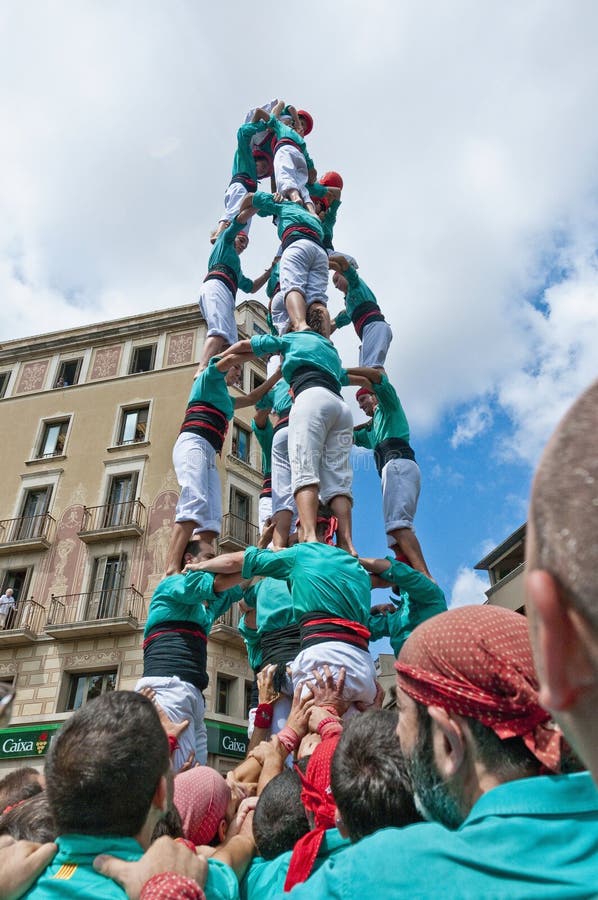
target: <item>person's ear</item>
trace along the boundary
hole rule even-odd
[[[335,812],[335,824],[338,830],[343,838],[349,838],[350,836],[348,831],[345,825],[338,807],[336,807]]]
[[[439,706],[428,706],[427,710],[432,722],[432,736],[434,751],[434,756],[438,770],[445,781],[454,777],[463,765],[465,754],[466,743],[462,727],[459,718],[453,718],[451,714]]]
[[[163,814],[168,810],[168,785],[166,776],[162,776],[159,781],[153,796],[152,799],[152,806],[162,811]]]
[[[218,838],[218,843],[223,843],[229,828],[229,824],[224,816],[220,821],[218,825],[216,833]]]
[[[556,712],[566,711],[574,705],[581,691],[596,683],[596,672],[592,665],[587,640],[587,629],[581,616],[562,598],[562,591],[556,579],[547,571],[538,569],[528,573],[526,577],[526,597],[535,662],[540,684],[540,704],[547,709]]]

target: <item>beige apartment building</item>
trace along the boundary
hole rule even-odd
[[[490,586],[486,592],[488,604],[498,605],[525,614],[525,601],[523,580],[524,570],[526,527],[525,523],[475,565],[475,569],[487,571],[490,579]]]
[[[0,627],[0,680],[16,686],[12,725],[0,732],[0,773],[17,765],[40,763],[55,732],[76,707],[104,691],[133,688],[142,671],[142,631],[152,593],[162,576],[178,492],[171,456],[204,338],[205,325],[195,304],[5,343],[0,349],[0,414],[2,474],[0,485],[0,594],[13,587],[16,604]],[[246,748],[246,719],[253,677],[237,627],[238,612],[235,606],[212,628],[208,648],[209,685],[206,694],[210,763],[222,770],[230,768]],[[257,540],[258,498],[262,482],[260,449],[250,430],[251,409],[240,410],[230,425],[220,462],[224,515],[220,546],[224,551],[241,549]],[[236,315],[241,337],[266,330],[264,307],[257,301],[240,303]],[[266,377],[261,363],[246,364],[238,393],[249,391]]]

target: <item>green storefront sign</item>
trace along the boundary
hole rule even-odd
[[[62,723],[54,723],[31,726],[17,726],[6,729],[0,729],[0,759],[15,759],[29,757],[40,757],[46,754],[52,738]]]
[[[208,736],[208,752],[214,754],[239,758],[243,758],[246,754],[247,748],[249,741],[247,734],[247,729],[238,726],[230,725],[210,720],[206,720]]]
[[[0,729],[0,759],[13,759],[37,757],[41,757],[46,754],[52,738],[63,723],[53,723],[30,726],[17,726],[6,729]],[[238,758],[243,758],[246,754],[248,744],[247,729],[238,726],[228,725],[214,721],[206,720],[208,735],[208,753]]]

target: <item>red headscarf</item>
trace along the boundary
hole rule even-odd
[[[332,759],[340,736],[340,732],[322,740],[311,755],[305,776],[298,772],[303,785],[301,799],[305,809],[315,814],[315,827],[296,842],[289,865],[284,887],[285,892],[290,890],[298,883],[305,881],[310,875],[321,845],[324,833],[327,829],[335,827],[336,806],[330,789],[330,772]]]
[[[413,699],[424,705],[436,705],[450,712],[476,719],[491,729],[502,739],[520,736],[534,756],[550,771],[560,771],[562,734],[538,702],[538,689],[526,619],[519,614],[504,608],[484,605],[457,608],[441,613],[418,626],[403,646],[396,664],[399,686]]]
[[[207,844],[215,837],[219,824],[224,817],[231,798],[231,791],[223,777],[213,769],[207,766],[195,766],[187,771],[177,774],[174,780],[174,803],[182,819],[184,836],[196,845]]]

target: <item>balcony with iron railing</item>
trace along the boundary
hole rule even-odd
[[[54,537],[56,522],[48,512],[40,515],[24,516],[12,519],[0,520],[0,555],[5,555],[16,552],[38,550],[47,550],[50,546]]]
[[[146,509],[139,499],[117,503],[110,503],[96,507],[84,507],[81,525],[78,535],[81,540],[86,543],[91,543],[113,539],[142,536],[145,527],[146,517]]]
[[[137,631],[144,614],[144,604],[143,595],[132,585],[128,587],[114,587],[92,592],[58,596],[52,595],[44,631],[50,636],[59,639],[68,639],[87,636],[100,636]]]
[[[228,552],[246,548],[247,546],[256,544],[259,536],[259,531],[258,526],[245,519],[230,513],[225,513],[222,518],[221,532],[218,543],[221,550]]]
[[[32,599],[17,602],[16,607],[7,611],[3,627],[0,626],[0,648],[33,643],[38,639],[38,635],[43,631],[46,609],[40,604]]]
[[[244,644],[243,638],[238,630],[239,619],[241,614],[237,602],[225,613],[216,619],[208,636],[219,643],[234,643],[242,647]]]

